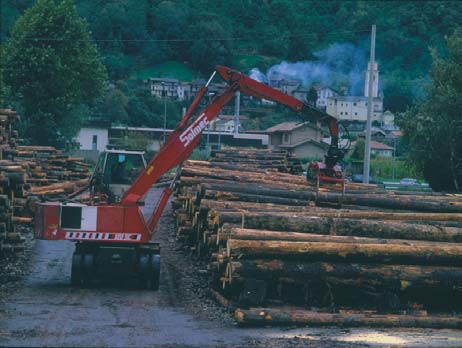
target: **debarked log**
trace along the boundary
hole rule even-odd
[[[413,197],[403,196],[402,197],[396,196],[361,194],[346,194],[343,198],[343,203],[347,204],[365,206],[371,206],[389,209],[404,210],[411,210],[423,212],[457,213],[462,213],[462,204],[451,204],[451,202],[443,201],[435,199],[422,199]],[[342,196],[340,194],[328,193],[319,193],[318,198],[319,201],[331,203],[338,203],[342,200]]]
[[[206,190],[203,196],[203,198],[215,200],[238,201],[252,202],[263,203],[269,203],[290,205],[297,206],[306,206],[310,203],[308,200],[294,199],[275,196],[268,196],[256,194],[252,194],[236,192],[229,192],[210,190]]]
[[[400,264],[445,265],[454,266],[462,266],[462,245],[452,244],[437,244],[432,246],[420,245],[345,243],[303,242],[280,241],[227,240],[227,256],[242,259],[279,259],[314,261],[345,262]]]
[[[356,327],[360,326],[371,327],[404,327],[446,329],[458,329],[462,328],[462,316],[440,316],[432,315],[426,316],[404,315],[357,313],[334,313],[320,312],[305,310],[289,310],[257,308],[247,310],[239,309],[235,310],[235,318],[239,324],[244,325],[305,325],[328,326]]]
[[[310,280],[337,279],[337,283],[341,283],[341,279],[354,280],[360,285],[373,284],[383,289],[402,290],[412,287],[426,288],[443,287],[460,287],[462,283],[462,268],[456,267],[405,265],[362,264],[348,263],[308,262],[289,261],[278,259],[268,260],[259,259],[255,260],[244,260],[232,261],[227,264],[226,275],[231,283],[236,280],[240,281],[246,278],[273,280],[280,278],[291,278],[306,281]]]
[[[422,224],[416,224],[393,221],[367,220],[365,219],[350,219],[310,216],[306,214],[285,212],[261,212],[257,213],[245,212],[216,212],[211,211],[216,223],[220,225],[226,222],[242,224],[242,228],[274,230],[275,231],[289,231],[321,234],[342,235],[347,235],[378,238],[439,241],[444,242],[462,242],[462,229],[453,227],[434,226]]]
[[[366,237],[346,236],[326,235],[310,233],[304,233],[288,231],[283,232],[279,231],[264,230],[240,228],[235,225],[226,223],[218,230],[217,237],[219,242],[224,242],[230,239],[249,240],[272,241],[288,241],[303,242],[348,243],[379,244],[390,244],[407,245],[411,246],[416,245],[426,246],[430,247],[440,245],[454,245],[451,243],[414,240],[374,238]]]

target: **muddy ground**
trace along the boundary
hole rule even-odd
[[[125,282],[98,284],[90,288],[74,288],[70,286],[70,265],[74,244],[66,241],[38,241],[31,243],[27,258],[20,258],[16,263],[0,261],[0,346],[95,347],[309,347],[462,347],[462,331],[446,330],[351,329],[331,328],[243,328],[236,326],[230,314],[210,299],[207,287],[207,274],[205,265],[175,243],[175,230],[170,205],[161,220],[158,238],[162,246],[161,286],[158,292],[140,290]],[[154,201],[155,192],[148,199]],[[148,203],[146,209],[153,208]]]

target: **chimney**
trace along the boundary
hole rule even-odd
[[[373,93],[372,97],[378,97],[378,84],[379,76],[378,65],[375,61],[373,64]],[[369,61],[368,66],[366,73],[365,83],[364,96],[368,98],[369,84],[369,75],[371,72],[371,61],[370,63]]]

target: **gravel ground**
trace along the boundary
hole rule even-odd
[[[27,226],[18,226],[17,231],[22,233],[22,235],[26,237],[25,251],[17,254],[13,254],[9,253],[0,258],[0,299],[4,298],[10,292],[17,288],[18,283],[28,274],[30,267],[30,263],[28,258],[35,244],[33,237],[32,229]]]
[[[36,241],[30,244],[31,250],[14,262],[7,260],[0,260],[0,346],[107,347],[268,347],[322,347],[462,347],[462,331],[442,330],[396,330],[321,328],[241,328],[236,326],[230,314],[210,298],[207,286],[207,277],[205,264],[176,245],[174,223],[169,205],[161,221],[158,238],[162,246],[161,288],[156,292],[139,290],[128,284],[100,284],[91,288],[74,288],[69,285],[71,256],[74,247],[71,242]],[[146,203],[155,202],[156,193],[152,192]],[[152,204],[147,204],[145,209],[152,209]]]

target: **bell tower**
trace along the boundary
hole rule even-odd
[[[369,75],[371,71],[372,70],[373,77],[372,96],[373,97],[378,97],[378,86],[379,76],[378,65],[375,61],[372,65],[373,69],[371,69],[371,61],[370,63],[369,61],[368,66],[366,73],[365,83],[364,96],[368,98],[369,86]]]

